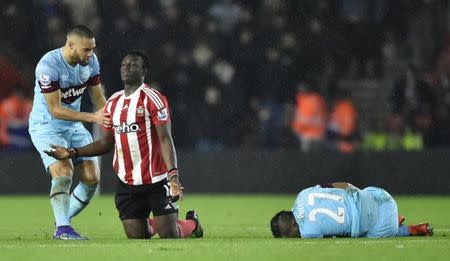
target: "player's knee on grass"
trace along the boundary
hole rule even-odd
[[[157,231],[158,234],[160,238],[176,238],[180,237],[180,234],[177,227],[178,213],[173,213],[171,214],[158,216],[154,216],[154,219],[156,223]]]
[[[126,235],[128,239],[146,239],[150,238],[149,228],[148,227],[148,223],[146,219],[126,219],[128,220],[123,220],[122,222]]]

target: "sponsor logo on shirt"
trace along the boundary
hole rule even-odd
[[[87,87],[83,87],[79,89],[71,88],[65,91],[62,91],[61,96],[64,100],[65,99],[72,97],[77,97],[81,96],[84,92],[86,88]]]
[[[138,132],[140,129],[139,125],[136,123],[128,124],[124,122],[120,125],[115,125],[113,126],[114,130],[117,134],[127,133]]]

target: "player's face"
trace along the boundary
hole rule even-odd
[[[292,224],[287,236],[285,237],[294,238],[298,238],[300,235],[299,226],[295,222],[295,220],[293,224]]]
[[[93,55],[93,51],[96,46],[95,42],[95,38],[89,39],[84,37],[80,37],[76,36],[73,40],[73,57],[74,61],[84,66],[88,64],[90,59]]]
[[[280,226],[282,233],[282,237],[289,238],[298,238],[300,234],[299,231],[299,227],[294,218],[292,218],[289,223],[287,223],[280,225]]]
[[[124,84],[132,84],[139,83],[143,81],[144,72],[143,63],[142,59],[138,56],[132,55],[128,55],[122,60],[121,69],[121,78]]]

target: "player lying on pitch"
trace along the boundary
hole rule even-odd
[[[335,237],[362,237],[373,238],[403,236],[433,236],[433,231],[427,222],[414,225],[403,225],[404,217],[398,215],[397,204],[391,195],[383,189],[375,187],[368,187],[361,190],[346,181],[328,184],[318,185],[303,190],[299,193],[291,211],[279,211],[272,219],[270,223],[272,232],[275,237],[293,237],[312,238]]]

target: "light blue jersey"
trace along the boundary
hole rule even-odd
[[[63,57],[62,48],[58,48],[47,53],[43,56],[36,67],[35,76],[34,101],[32,111],[30,115],[29,126],[30,131],[38,128],[59,129],[71,128],[82,125],[80,122],[68,121],[56,119],[49,113],[44,95],[42,94],[61,90],[61,102],[63,106],[75,111],[80,111],[81,97],[89,86],[93,86],[100,83],[100,69],[98,60],[95,54],[91,58],[86,66],[79,65],[73,66],[69,65]]]
[[[302,238],[317,238],[329,236],[355,237],[359,236],[359,219],[357,205],[357,191],[332,188],[323,188],[319,185],[305,189],[299,193],[292,209],[296,221],[299,226],[300,232]]]
[[[100,69],[98,60],[95,54],[91,58],[86,66],[79,65],[73,66],[69,65],[63,57],[62,48],[59,48],[46,53],[39,62],[36,68],[35,92],[34,97],[33,108],[29,118],[29,130],[32,141],[37,150],[40,154],[46,169],[57,160],[42,152],[49,149],[50,144],[66,147],[80,147],[88,144],[92,142],[92,138],[90,134],[84,127],[82,123],[77,121],[67,121],[54,118],[49,111],[45,100],[44,93],[50,93],[61,89],[61,105],[73,111],[80,111],[81,99],[87,88],[100,84]],[[96,161],[96,157],[83,157],[75,161],[92,160]]]
[[[387,237],[396,236],[398,229],[398,216],[397,205],[391,195],[381,188],[369,187],[362,190],[351,189],[323,188],[319,185],[305,189],[299,193],[292,210],[300,231],[300,236],[304,238],[317,238],[330,236],[347,237]]]

